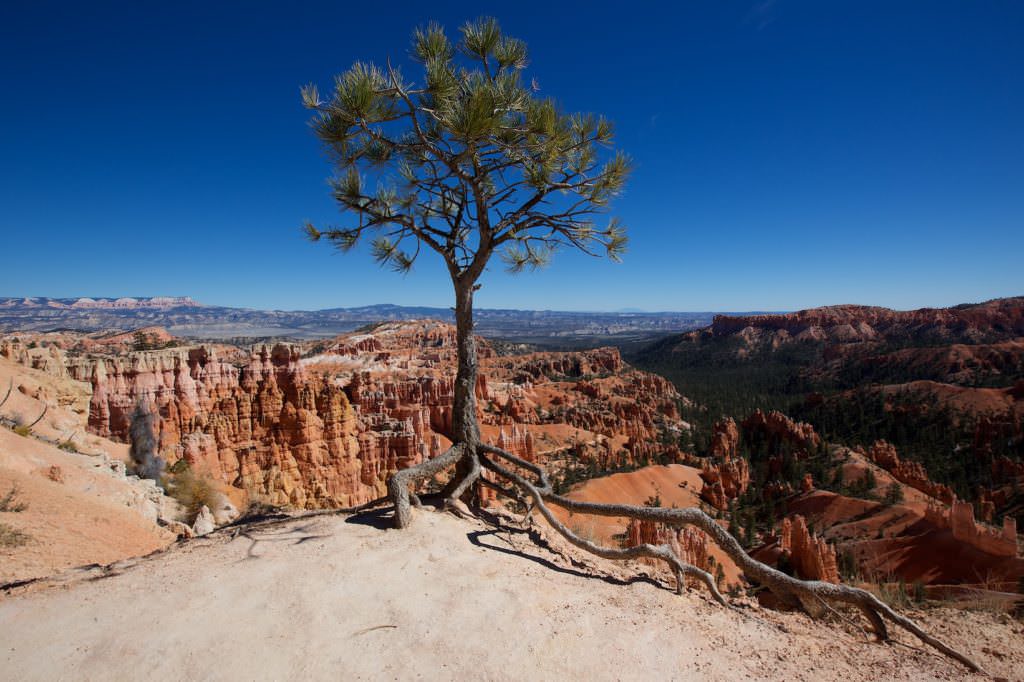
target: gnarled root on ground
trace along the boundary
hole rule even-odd
[[[496,447],[480,444],[471,449],[462,444],[458,444],[440,456],[396,473],[388,482],[389,495],[395,507],[395,527],[403,529],[411,521],[410,488],[442,471],[468,455],[472,459],[459,481],[448,486],[446,500],[449,506],[478,481],[510,497],[517,498],[516,490],[521,491],[525,500],[540,512],[550,526],[576,547],[606,559],[617,560],[648,558],[664,561],[675,577],[677,591],[683,591],[684,577],[689,576],[704,584],[718,603],[729,606],[710,574],[681,560],[669,545],[646,544],[623,549],[605,547],[575,534],[555,517],[548,505],[555,505],[572,513],[625,518],[655,522],[676,528],[690,526],[701,529],[737,564],[747,579],[772,591],[778,598],[815,616],[841,605],[852,606],[862,611],[879,641],[889,638],[885,619],[909,632],[923,642],[975,672],[984,672],[976,662],[926,632],[912,620],[898,613],[871,593],[851,586],[798,579],[751,558],[734,538],[710,516],[698,508],[681,509],[581,502],[555,494],[543,468]],[[505,485],[481,477],[481,468],[494,473]]]

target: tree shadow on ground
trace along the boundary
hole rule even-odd
[[[280,542],[292,545],[299,545],[310,541],[327,538],[330,534],[314,533],[314,523],[308,523],[293,528],[258,530],[249,530],[239,533],[237,537],[242,537],[248,539],[250,543],[245,556],[240,561],[262,558],[256,551],[258,544],[266,542]]]
[[[369,508],[352,513],[345,518],[345,523],[369,526],[381,530],[394,529],[394,507],[391,503],[387,505]],[[444,502],[444,496],[438,493],[420,495],[421,505],[424,510],[436,511],[442,509]]]
[[[623,586],[639,583],[646,583],[659,589],[672,590],[663,583],[648,576],[641,574],[628,579],[619,578],[560,565],[543,556],[526,552],[522,549],[514,546],[507,540],[503,540],[510,546],[506,547],[485,542],[484,538],[489,536],[502,540],[501,533],[530,535],[532,545],[540,549],[546,549],[545,543],[535,538],[533,531],[502,526],[488,530],[481,530],[467,533],[467,537],[473,545],[481,548],[506,554],[531,561],[556,572],[583,578],[601,581],[612,585]]]
[[[386,530],[394,527],[393,515],[394,509],[389,506],[361,512],[345,517],[344,522],[348,524],[362,525],[374,528],[378,530]]]

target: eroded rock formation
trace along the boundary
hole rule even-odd
[[[871,340],[880,337],[896,336],[958,340],[974,343],[994,335],[1024,336],[1024,298],[1005,298],[981,304],[938,309],[925,308],[911,311],[899,311],[878,307],[843,305],[809,309],[793,313],[744,316],[717,315],[710,330],[716,335],[735,334],[749,329],[785,333],[787,337],[795,339],[816,339],[843,342]]]
[[[737,457],[740,438],[739,430],[734,419],[729,417],[714,424],[709,453],[713,456],[723,457],[729,459]]]
[[[930,506],[926,512],[925,518],[938,527],[950,529],[956,539],[988,554],[1003,557],[1016,557],[1018,553],[1017,528],[1015,519],[1008,515],[1004,518],[1001,529],[992,528],[979,523],[975,519],[974,507],[970,502],[954,501],[951,506]]]
[[[769,452],[787,452],[798,458],[804,458],[818,449],[821,445],[821,439],[811,424],[794,421],[781,412],[774,410],[766,413],[758,409],[742,422],[743,435],[751,442],[764,442]]]
[[[682,561],[707,571],[712,569],[709,551],[708,537],[702,530],[689,527],[675,529],[650,521],[641,521],[632,518],[627,526],[625,534],[625,545],[630,548],[643,544],[668,544]]]
[[[357,505],[383,495],[385,482],[392,472],[437,455],[449,446],[456,348],[453,326],[432,322],[383,324],[368,332],[345,335],[330,343],[312,345],[313,355],[298,346],[257,347],[244,359],[223,360],[217,349],[201,346],[96,358],[74,370],[94,385],[89,418],[90,431],[126,441],[131,413],[140,400],[155,408],[160,452],[171,465],[181,458],[226,482],[270,502],[308,508]],[[684,427],[677,417],[679,396],[667,380],[627,368],[616,349],[497,357],[484,340],[479,341],[482,369],[475,392],[485,438],[506,449],[539,461],[570,450],[605,467],[679,455],[673,444]]]
[[[956,498],[951,488],[944,485],[932,482],[922,464],[918,462],[904,461],[899,458],[896,448],[885,440],[877,440],[865,454],[867,458],[887,471],[899,481],[947,504],[952,504]]]
[[[779,538],[779,546],[798,576],[805,579],[821,580],[827,582],[840,583],[835,547],[810,532],[803,516],[794,515],[783,520]]]

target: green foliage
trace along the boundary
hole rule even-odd
[[[700,406],[681,409],[682,418],[694,425],[693,444],[698,454],[707,451],[714,422],[728,415],[741,420],[755,409],[780,410],[794,419],[811,423],[825,442],[849,445],[869,445],[880,438],[894,444],[903,459],[922,463],[933,481],[950,486],[961,499],[976,501],[979,489],[993,487],[993,459],[1004,456],[1017,461],[1024,459],[1024,440],[1020,436],[1020,424],[1011,417],[989,416],[981,429],[975,416],[955,412],[931,393],[910,389],[882,392],[872,381],[903,382],[921,378],[935,378],[910,365],[873,364],[853,360],[837,364],[825,362],[825,344],[812,341],[787,343],[774,350],[769,343],[749,345],[738,337],[698,334],[687,337],[671,337],[628,354],[627,360],[640,368],[659,373],[670,379],[680,391]],[[795,484],[801,471],[812,474],[817,485],[842,493],[841,484],[830,484],[828,457],[819,457],[807,462],[784,461],[781,479]],[[882,354],[903,348],[948,343],[948,339],[921,339],[872,347],[872,354]],[[766,445],[744,441],[742,446],[749,456],[755,478],[759,459],[773,454]],[[1020,366],[997,377],[988,377],[978,385],[1010,385],[1022,377]],[[854,486],[851,491],[861,497],[867,494],[863,486]],[[1024,505],[1008,504],[1007,510],[1024,510]]]
[[[432,23],[414,30],[411,56],[421,74],[421,82],[406,81],[399,68],[358,62],[335,79],[334,86],[325,98],[314,83],[301,88],[302,103],[314,112],[311,126],[333,160],[336,172],[330,183],[333,197],[343,212],[354,217],[350,224],[322,229],[307,222],[303,230],[312,241],[324,240],[346,252],[372,232],[371,254],[378,263],[403,273],[412,268],[423,247],[441,254],[453,278],[477,279],[493,252],[498,253],[511,271],[542,267],[557,249],[567,247],[592,253],[598,248],[617,260],[626,247],[625,231],[616,218],[599,227],[593,220],[621,190],[631,168],[628,157],[611,149],[613,126],[599,115],[564,113],[553,99],[538,96],[535,81],[525,82],[522,71],[528,66],[528,48],[523,41],[504,35],[495,19],[483,18],[465,23],[454,46],[440,25]]]
[[[868,468],[864,475],[854,481],[840,485],[839,490],[843,495],[868,500],[872,500],[876,499],[873,491],[877,486],[877,481],[874,473],[872,469]]]
[[[904,494],[902,486],[898,482],[894,482],[890,484],[886,490],[885,499],[886,504],[893,505],[902,503],[904,500]]]
[[[758,540],[757,531],[756,515],[752,509],[747,509],[744,515],[743,522],[743,534],[742,543],[745,548],[752,548],[757,545]]]
[[[596,478],[614,474],[635,471],[643,467],[652,465],[657,462],[647,459],[635,461],[629,457],[629,453],[622,450],[617,464],[605,467],[600,466],[593,458],[588,458],[584,461],[584,451],[581,447],[577,446],[568,450],[565,455],[565,466],[560,473],[554,473],[549,476],[554,490],[557,494],[563,494],[569,491],[575,484]],[[660,507],[661,500],[659,494],[648,499],[648,503],[657,499]]]
[[[20,424],[13,427],[13,432],[20,436],[27,437],[32,434],[32,430],[30,426],[24,424]]]
[[[138,351],[152,350],[154,346],[148,335],[141,331],[136,331],[133,335],[133,350]]]
[[[912,593],[907,584],[903,579],[897,579],[893,581],[880,582],[877,586],[879,598],[893,608],[905,608],[911,605],[915,600],[915,593]]]
[[[133,333],[133,340],[132,349],[135,351],[141,351],[156,350],[177,347],[180,342],[174,339],[165,341],[161,341],[155,333],[139,330]]]

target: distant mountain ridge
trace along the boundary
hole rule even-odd
[[[454,320],[451,308],[386,304],[307,311],[258,310],[204,304],[185,296],[181,297],[64,298],[26,297],[0,298],[0,332],[11,332],[132,330],[141,327],[160,326],[177,336],[198,338],[275,337],[313,338],[328,337],[379,322],[430,318],[448,322]],[[714,317],[713,312],[593,312],[478,309],[476,313],[477,332],[486,336],[520,342],[572,347],[644,341],[709,325]]]
[[[92,298],[88,297],[68,298],[33,297],[21,298],[0,298],[0,308],[22,308],[26,309],[37,308],[70,309],[112,309],[127,310],[151,308],[160,309],[166,309],[180,307],[206,307],[189,297],[184,297],[148,297]]]

